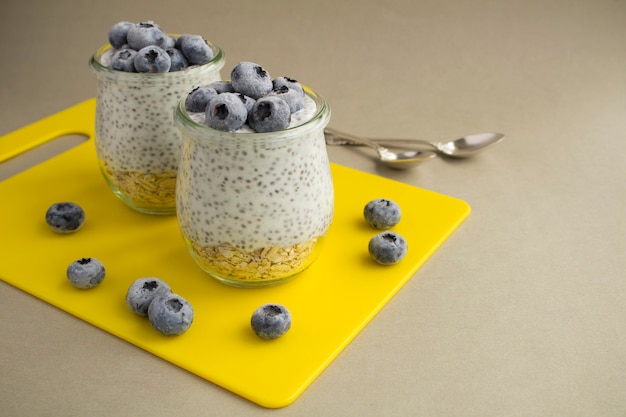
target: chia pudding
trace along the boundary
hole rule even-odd
[[[185,242],[193,258],[202,269],[226,284],[247,287],[276,285],[287,280],[310,265],[316,257],[332,220],[334,203],[333,185],[323,131],[330,118],[330,108],[324,99],[305,86],[305,107],[292,114],[291,121],[287,129],[257,134],[246,126],[233,132],[217,130],[206,126],[202,115],[186,111],[183,98],[175,111],[174,120],[183,133],[184,139],[176,189],[178,222]]]
[[[180,71],[160,73],[140,73],[117,71],[108,66],[114,51],[109,44],[102,47],[90,58],[90,67],[98,79],[96,106],[96,147],[100,168],[106,181],[116,195],[129,206],[139,211],[152,214],[175,214],[175,184],[181,149],[182,135],[173,123],[172,114],[180,98],[191,89],[220,79],[220,70],[224,64],[224,55],[218,47],[209,43],[214,53],[213,59],[206,64],[190,66]]]

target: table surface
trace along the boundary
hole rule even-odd
[[[369,150],[329,147],[331,161],[466,200],[473,213],[376,317],[290,407],[269,411],[176,367],[0,281],[0,408],[6,416],[123,416],[144,415],[245,416],[268,415],[328,416],[413,415],[464,416],[626,416],[626,214],[626,165],[621,161],[626,122],[626,2],[622,0],[464,0],[320,1],[313,2],[233,0],[215,6],[209,2],[152,0],[93,2],[7,0],[0,16],[3,57],[0,61],[0,136],[94,96],[96,83],[86,64],[91,53],[105,41],[108,28],[117,21],[153,20],[171,32],[200,33],[225,49],[228,69],[243,60],[261,63],[272,75],[290,75],[317,89],[333,106],[331,127],[367,136],[442,139],[491,130],[506,133],[504,142],[471,160],[455,161],[438,158],[410,171],[394,171],[377,164]]]

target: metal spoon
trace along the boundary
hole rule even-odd
[[[416,139],[387,139],[377,140],[377,145],[382,146],[387,144],[400,145],[425,145],[446,156],[456,158],[464,158],[469,157],[499,142],[503,139],[504,135],[500,133],[480,133],[463,137],[452,141],[442,142],[432,142]],[[359,140],[364,139],[353,135],[341,132],[331,128],[325,128],[326,143],[329,145],[353,145],[360,144]]]
[[[324,132],[325,134],[326,143],[332,145],[357,144],[367,146],[376,150],[382,163],[390,168],[402,170],[412,168],[427,160],[436,156],[436,153],[430,151],[416,150],[404,150],[395,152],[368,139],[352,135],[339,132],[332,129],[326,128]]]

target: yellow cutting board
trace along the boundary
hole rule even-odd
[[[259,289],[239,289],[220,284],[199,269],[186,251],[174,216],[150,216],[133,211],[116,198],[105,184],[98,169],[93,141],[96,99],[90,99],[71,108],[0,138],[0,162],[61,135],[86,134],[90,140],[0,183],[1,206],[0,278],[10,284],[180,367],[264,407],[275,408],[286,406],[297,398],[465,219],[470,213],[469,205],[461,200],[334,164],[332,168],[336,195],[336,214],[322,254],[316,263],[290,282],[273,288]],[[158,276],[169,283],[175,292],[188,299],[195,309],[194,323],[185,334],[175,337],[163,336],[151,328],[147,318],[135,315],[125,304],[125,292],[135,278]],[[362,218],[363,207],[368,201],[381,197],[396,200],[403,210],[403,219],[394,229],[407,239],[409,250],[405,259],[394,266],[377,265],[367,254],[368,240],[379,231],[369,227]],[[291,311],[294,325],[285,336],[269,342],[256,337],[249,324],[252,311],[267,302],[284,304]],[[52,203],[72,200],[86,211],[86,222],[80,232],[64,235],[55,233],[45,224],[45,212]],[[78,290],[65,277],[67,265],[81,257],[96,257],[104,263],[107,273],[104,282],[92,290]]]

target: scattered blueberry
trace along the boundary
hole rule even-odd
[[[109,42],[114,49],[118,49],[127,43],[127,36],[128,32],[133,25],[134,27],[134,23],[125,21],[115,23],[109,30],[108,36]]]
[[[391,265],[397,263],[405,257],[408,248],[406,240],[400,234],[390,231],[385,231],[374,236],[369,242],[368,248],[370,256],[377,262],[383,265]]]
[[[268,132],[286,129],[289,125],[291,118],[291,112],[288,104],[282,99],[276,96],[272,96],[268,95],[260,98],[257,100],[248,115],[248,123],[251,128],[257,132]]]
[[[85,214],[82,208],[76,204],[71,202],[59,202],[61,203],[56,203],[49,207],[46,213],[46,221],[52,230],[59,233],[70,233],[78,231],[84,223],[85,219]]]
[[[364,209],[363,214],[365,219],[369,225],[378,229],[388,229],[396,225],[401,220],[401,210],[397,203],[388,199],[378,198],[367,203]]]
[[[171,293],[171,288],[167,283],[158,278],[150,277],[148,278],[139,278],[132,283],[128,289],[126,296],[126,301],[129,307],[137,314],[143,316],[148,316],[148,308],[153,299],[159,296]]]
[[[113,55],[112,54],[110,68],[117,70],[127,72],[136,72],[134,61],[138,51],[128,48],[118,49]]]
[[[286,333],[291,328],[292,320],[291,315],[287,308],[278,304],[265,304],[254,311],[251,318],[251,326],[256,335],[263,339],[269,340],[278,338]]]
[[[95,287],[102,282],[105,276],[105,269],[102,263],[98,260],[94,258],[82,258],[73,262],[67,269],[66,274],[69,281],[76,287],[82,289],[87,289]]]
[[[212,83],[209,86],[215,89],[218,93],[231,92],[235,92],[231,82],[227,81],[216,81]]]
[[[161,295],[153,299],[148,308],[148,317],[151,324],[156,330],[165,335],[170,336],[179,335],[185,332],[191,326],[194,316],[194,311],[190,303],[179,295],[172,293]]]
[[[235,91],[252,98],[256,100],[272,91],[273,85],[272,80],[268,72],[263,68],[257,64],[250,62],[241,62],[235,66],[231,72],[231,81]]]
[[[207,106],[210,99],[218,95],[217,91],[213,87],[209,86],[201,86],[193,89],[187,96],[185,102],[185,107],[187,111],[192,112],[205,112]]]
[[[169,71],[172,72],[183,70],[189,66],[189,64],[184,54],[179,50],[175,48],[170,47],[165,50],[170,57],[171,64]]]
[[[157,46],[163,49],[167,48],[167,36],[161,28],[151,21],[134,24],[130,27],[126,36],[129,47],[138,51],[148,46]]]
[[[299,91],[296,90],[283,85],[284,86],[276,87],[267,95],[270,96],[276,96],[284,100],[289,106],[291,114],[303,108],[304,108],[304,98]]]
[[[165,50],[157,46],[151,45],[152,46],[147,46],[138,51],[134,61],[134,65],[137,72],[152,73],[161,73],[168,72],[171,66],[171,58]]]
[[[247,119],[248,111],[245,104],[237,94],[233,93],[222,93],[214,97],[210,100],[206,109],[206,117],[207,125],[215,129],[226,131],[234,131],[242,127],[245,123]]]
[[[282,76],[284,77],[278,77],[273,80],[273,90],[284,86],[297,91],[304,97],[305,93],[301,83],[296,80],[289,77]]]
[[[181,35],[178,49],[184,54],[190,64],[195,65],[200,65],[209,62],[214,56],[213,50],[211,47],[203,37],[199,35],[191,35],[187,34],[185,35]]]

